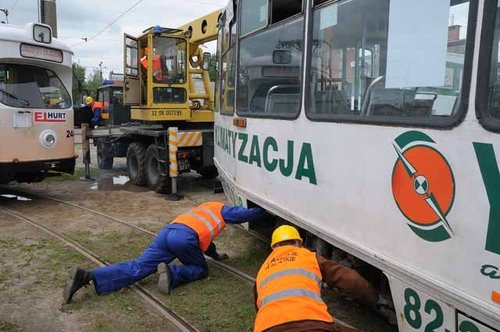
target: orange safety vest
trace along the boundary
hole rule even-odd
[[[102,111],[102,103],[98,101],[94,101],[93,105],[92,106],[92,111],[93,111],[97,108],[101,109]]]
[[[156,55],[153,58],[153,75],[156,79],[160,81],[163,80],[163,73],[161,69],[161,64],[160,57]],[[141,64],[143,68],[144,71],[146,71],[148,67],[148,61],[147,57],[143,57],[141,60]]]
[[[219,202],[207,202],[187,212],[180,215],[173,220],[172,223],[178,223],[186,225],[195,231],[198,235],[200,247],[204,253],[205,252],[214,238],[218,236],[222,230],[226,225],[222,216],[222,208],[224,204]]]
[[[258,312],[255,321],[254,332],[260,332],[275,326],[294,321],[311,320],[333,322],[332,316],[328,313],[326,305],[321,297],[321,287],[322,277],[316,254],[306,249],[288,245],[275,248],[262,266],[257,276],[256,283]]]

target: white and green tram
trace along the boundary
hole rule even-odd
[[[235,203],[259,205],[286,221],[297,225],[310,237],[317,237],[323,253],[332,250],[335,257],[348,254],[380,270],[387,278],[395,306],[400,331],[490,332],[500,330],[500,0],[232,0],[221,21],[219,34],[215,162],[227,196]]]

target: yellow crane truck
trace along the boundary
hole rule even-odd
[[[91,129],[90,134],[98,151],[98,164],[100,168],[111,168],[115,157],[126,157],[127,166],[131,183],[136,185],[147,186],[160,193],[169,193],[176,190],[175,181],[172,187],[172,179],[179,174],[193,170],[206,177],[216,176],[217,172],[213,162],[214,148],[213,144],[214,102],[214,95],[208,72],[210,55],[201,48],[202,44],[217,39],[217,25],[222,11],[218,10],[176,29],[157,26],[146,29],[137,37],[124,34],[124,64],[123,105],[130,105],[130,111],[126,108],[116,108],[121,112],[130,112],[130,122],[117,124],[110,122],[103,128]],[[107,113],[107,119],[128,118]]]

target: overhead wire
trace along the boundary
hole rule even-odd
[[[142,2],[145,0],[138,0],[138,1],[114,19],[102,29],[90,38],[84,38],[86,39],[82,42],[73,45],[70,47],[76,47],[88,42],[94,39],[104,32],[105,31],[119,19],[129,12],[137,6]]]
[[[17,4],[19,0],[15,0],[15,1],[11,7],[10,9],[11,13],[12,11],[15,7]]]

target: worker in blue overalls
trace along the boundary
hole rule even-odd
[[[70,302],[73,296],[78,290],[92,281],[97,294],[109,293],[128,286],[154,273],[159,271],[159,289],[166,294],[182,283],[203,278],[208,276],[208,267],[204,257],[204,253],[217,260],[227,259],[227,255],[219,254],[212,240],[219,235],[227,223],[232,224],[262,220],[266,217],[265,211],[258,207],[248,209],[240,206],[227,206],[220,202],[208,202],[178,216],[168,225],[161,230],[154,240],[137,259],[87,271],[77,267],[72,270],[71,277],[64,291],[64,299],[66,303]],[[167,265],[176,258],[184,265]]]

